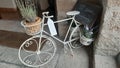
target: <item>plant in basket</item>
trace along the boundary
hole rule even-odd
[[[23,22],[22,20],[21,24],[25,29],[25,30],[28,35],[34,35],[39,33],[40,31],[40,27],[41,27],[40,23],[41,21],[41,17],[40,19],[37,15],[35,4],[35,0],[15,0],[16,2],[16,4],[18,8],[23,19]]]
[[[81,30],[80,38],[80,42],[84,45],[88,46],[89,45],[92,43],[94,38],[93,37],[93,29],[89,29],[88,26],[84,26]]]

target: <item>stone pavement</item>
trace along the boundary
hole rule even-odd
[[[95,68],[117,68],[116,61],[115,62],[115,57],[109,56],[107,56],[95,55]]]
[[[88,57],[86,52],[84,48],[79,49],[75,50],[74,51],[74,56],[72,56],[68,53],[69,54],[65,53],[64,54],[63,48],[59,46],[60,49],[56,50],[60,52],[57,52],[54,58],[54,59],[44,66],[40,67],[41,68],[75,68],[73,67],[77,68],[81,68],[79,67],[84,68],[88,68],[88,64],[89,66],[88,61]],[[18,49],[6,47],[4,46],[0,46],[0,68],[31,68],[24,65],[20,62],[18,58],[18,54],[16,53],[18,53]]]
[[[0,20],[0,30],[3,30],[16,32],[20,32],[24,33],[24,29],[21,25],[21,22],[19,21],[7,20]]]
[[[62,48],[62,50],[59,57],[58,62],[56,66],[56,68],[89,68],[89,62],[88,64],[89,60],[88,56],[84,48],[79,48],[81,49],[74,49],[73,52],[74,50],[74,54],[72,57],[69,52],[68,55],[66,52],[65,54]]]

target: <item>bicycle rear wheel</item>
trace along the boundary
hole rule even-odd
[[[80,48],[81,47],[80,38],[80,31],[79,27],[76,27],[72,29],[69,40],[77,39],[75,40],[70,42],[72,48]]]
[[[24,65],[32,67],[37,67],[42,66],[46,64],[52,60],[55,55],[56,50],[56,46],[55,43],[52,38],[48,37],[49,36],[43,35],[41,38],[41,43],[39,44],[40,35],[36,35],[38,36],[34,36],[28,39],[24,42],[23,43],[20,47],[19,49],[18,56],[20,60]],[[41,46],[40,49],[39,48],[38,50],[39,46]]]

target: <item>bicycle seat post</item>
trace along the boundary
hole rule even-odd
[[[77,22],[75,19],[75,16],[81,13],[78,11],[68,11],[66,14],[67,16],[73,18],[74,21]],[[76,25],[78,24],[76,23],[75,23]]]

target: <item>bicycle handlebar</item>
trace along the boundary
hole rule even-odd
[[[44,14],[48,15],[50,13],[48,12],[43,12],[42,15],[46,15]]]
[[[42,13],[43,17],[47,18],[51,18],[55,16],[52,16],[54,15],[48,16],[49,12],[44,12]]]
[[[46,18],[50,18],[55,17],[53,15],[51,16],[43,16]]]

